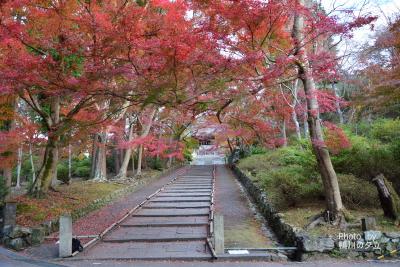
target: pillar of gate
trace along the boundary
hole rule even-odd
[[[72,254],[72,218],[69,214],[65,214],[61,216],[60,215],[59,226],[59,257],[65,258],[66,257],[70,257]]]
[[[224,226],[223,215],[219,214],[215,214],[213,220],[214,242],[215,253],[218,255],[224,254]]]

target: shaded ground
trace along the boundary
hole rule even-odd
[[[225,247],[250,248],[262,248],[274,246],[276,243],[272,234],[265,226],[264,221],[258,217],[256,211],[245,193],[231,171],[226,166],[218,165],[216,173],[216,183],[215,194],[216,212],[223,214],[224,218],[225,234]]]
[[[133,207],[137,205],[145,199],[149,195],[153,193],[163,185],[167,183],[175,177],[176,173],[181,173],[185,171],[187,167],[183,167],[169,174],[163,176],[148,183],[138,186],[137,190],[118,200],[100,209],[90,213],[86,216],[78,220],[73,223],[73,235],[95,235],[100,233],[123,216]],[[50,259],[58,257],[58,247],[54,240],[52,241],[48,241],[37,247],[31,247],[22,252],[26,255],[38,258]],[[83,243],[88,242],[88,239],[82,239]],[[52,236],[57,237],[57,232]],[[145,177],[141,179],[147,179]]]

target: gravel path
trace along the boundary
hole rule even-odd
[[[256,211],[249,199],[232,172],[225,166],[219,165],[216,170],[215,200],[217,213],[221,213],[224,217],[225,234],[225,247],[230,248],[234,247],[239,248],[262,248],[274,246],[276,243],[272,234],[266,227],[265,221],[257,215]]]

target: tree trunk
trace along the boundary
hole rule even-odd
[[[132,148],[127,148],[129,149],[126,149],[122,163],[119,171],[117,175],[116,174],[116,178],[121,179],[125,179],[127,174],[128,166],[131,158],[132,152]],[[133,125],[130,125],[129,129],[128,140],[129,141],[131,141],[133,138]],[[132,168],[134,172],[134,161],[132,156]]]
[[[16,187],[18,190],[21,186],[21,174],[22,160],[23,152],[22,147],[20,147],[18,148],[17,161],[17,174]]]
[[[7,188],[11,188],[12,184],[12,177],[13,161],[11,160],[9,164],[3,168],[3,173],[5,181],[5,183]],[[16,126],[16,121],[14,117],[11,117],[10,119],[3,122],[4,126],[6,132],[12,132],[15,130]],[[11,97],[11,98],[7,100],[4,104],[4,105],[9,107],[12,110],[13,114],[17,112],[18,100],[17,98]],[[10,151],[5,152],[7,153],[9,158],[13,159],[15,151],[10,150],[12,151]]]
[[[298,59],[296,63],[298,68],[299,76],[302,82],[306,96],[307,111],[309,130],[313,151],[316,157],[324,188],[327,211],[331,220],[336,220],[344,208],[342,201],[338,182],[335,170],[334,170],[328,150],[324,142],[323,133],[319,116],[319,108],[315,92],[316,90],[315,83],[312,75],[312,71],[303,42],[304,38],[303,34],[304,28],[304,17],[297,12],[294,19],[293,35],[296,46]],[[304,4],[304,0],[298,0],[299,10]]]
[[[93,178],[95,174],[95,168],[97,160],[97,147],[96,140],[97,142],[96,136],[97,138],[97,134],[96,133],[93,137],[92,149],[91,154],[91,166],[90,177]]]
[[[32,182],[34,183],[36,179],[35,167],[34,165],[33,156],[32,149],[32,145],[30,142],[29,147],[29,154],[31,166],[32,174]]]
[[[131,160],[132,174],[136,173],[135,172],[135,155],[133,149],[131,151]]]
[[[145,126],[142,132],[141,137],[146,137],[149,133],[150,129],[152,125],[153,119],[155,115],[157,109],[155,107],[153,108],[152,108],[148,123]],[[143,148],[143,144],[141,144],[138,149],[138,161],[137,166],[136,175],[141,175],[142,168]]]
[[[138,149],[138,160],[136,172],[136,175],[141,175],[142,171],[142,166],[143,150],[143,145],[141,144]]]
[[[304,132],[304,137],[307,138],[309,137],[309,131],[308,118],[307,111],[305,111],[304,114],[303,126]]]
[[[49,135],[46,147],[42,165],[39,172],[37,179],[35,181],[31,190],[31,194],[36,197],[41,197],[45,196],[50,188],[52,180],[56,174],[57,165],[58,161],[58,137],[50,136]]]
[[[296,132],[296,136],[299,141],[300,141],[302,137],[301,136],[300,124],[299,123],[295,109],[293,107],[292,114],[292,119],[294,123]]]
[[[93,156],[92,163],[92,179],[96,181],[104,181],[107,179],[106,168],[106,139],[107,135],[104,131],[99,133],[95,135],[95,140]]]
[[[31,194],[36,197],[42,197],[46,195],[50,188],[52,184],[53,179],[56,179],[57,172],[58,156],[58,152],[59,134],[56,127],[60,121],[60,96],[56,96],[51,99],[51,108],[50,115],[48,119],[48,137],[45,151],[42,164],[38,176],[33,185],[30,191]]]
[[[336,110],[338,114],[340,124],[343,124],[344,122],[343,112],[342,112],[338,98],[340,97],[339,94],[336,84],[336,82],[333,82],[332,84],[332,88],[334,92],[336,97],[335,102]]]
[[[287,140],[286,125],[286,119],[284,119],[282,123],[282,128],[281,128],[283,143],[283,147],[287,147],[288,143]]]
[[[172,165],[172,157],[169,157],[167,162],[167,166],[165,167],[170,168]],[[169,144],[171,147],[173,140],[173,135],[172,133],[169,139]]]
[[[296,112],[296,108],[298,101],[298,79],[296,79],[293,84],[293,102],[291,106],[292,108],[292,119],[295,126],[296,135],[298,140],[300,141],[301,139],[301,134],[300,125],[298,119],[297,113]]]
[[[70,181],[72,177],[72,151],[71,144],[68,144],[68,177]]]
[[[381,173],[380,175],[379,175],[371,181],[376,185],[378,192],[381,205],[381,206],[384,212],[384,216],[396,220],[400,219],[400,199],[396,192],[392,186]]]

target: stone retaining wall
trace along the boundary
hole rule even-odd
[[[240,182],[244,186],[262,214],[265,218],[281,243],[287,246],[293,246],[298,248],[296,252],[292,255],[292,259],[304,261],[323,256],[345,257],[354,259],[357,258],[376,258],[382,255],[388,256],[400,255],[399,251],[392,251],[400,249],[400,232],[392,232],[384,233],[380,231],[366,231],[361,234],[355,234],[352,236],[339,237],[339,236],[323,236],[318,237],[309,235],[307,232],[288,223],[284,220],[280,214],[270,203],[265,192],[235,165],[230,165],[233,171]],[[352,231],[345,231],[347,233]]]

